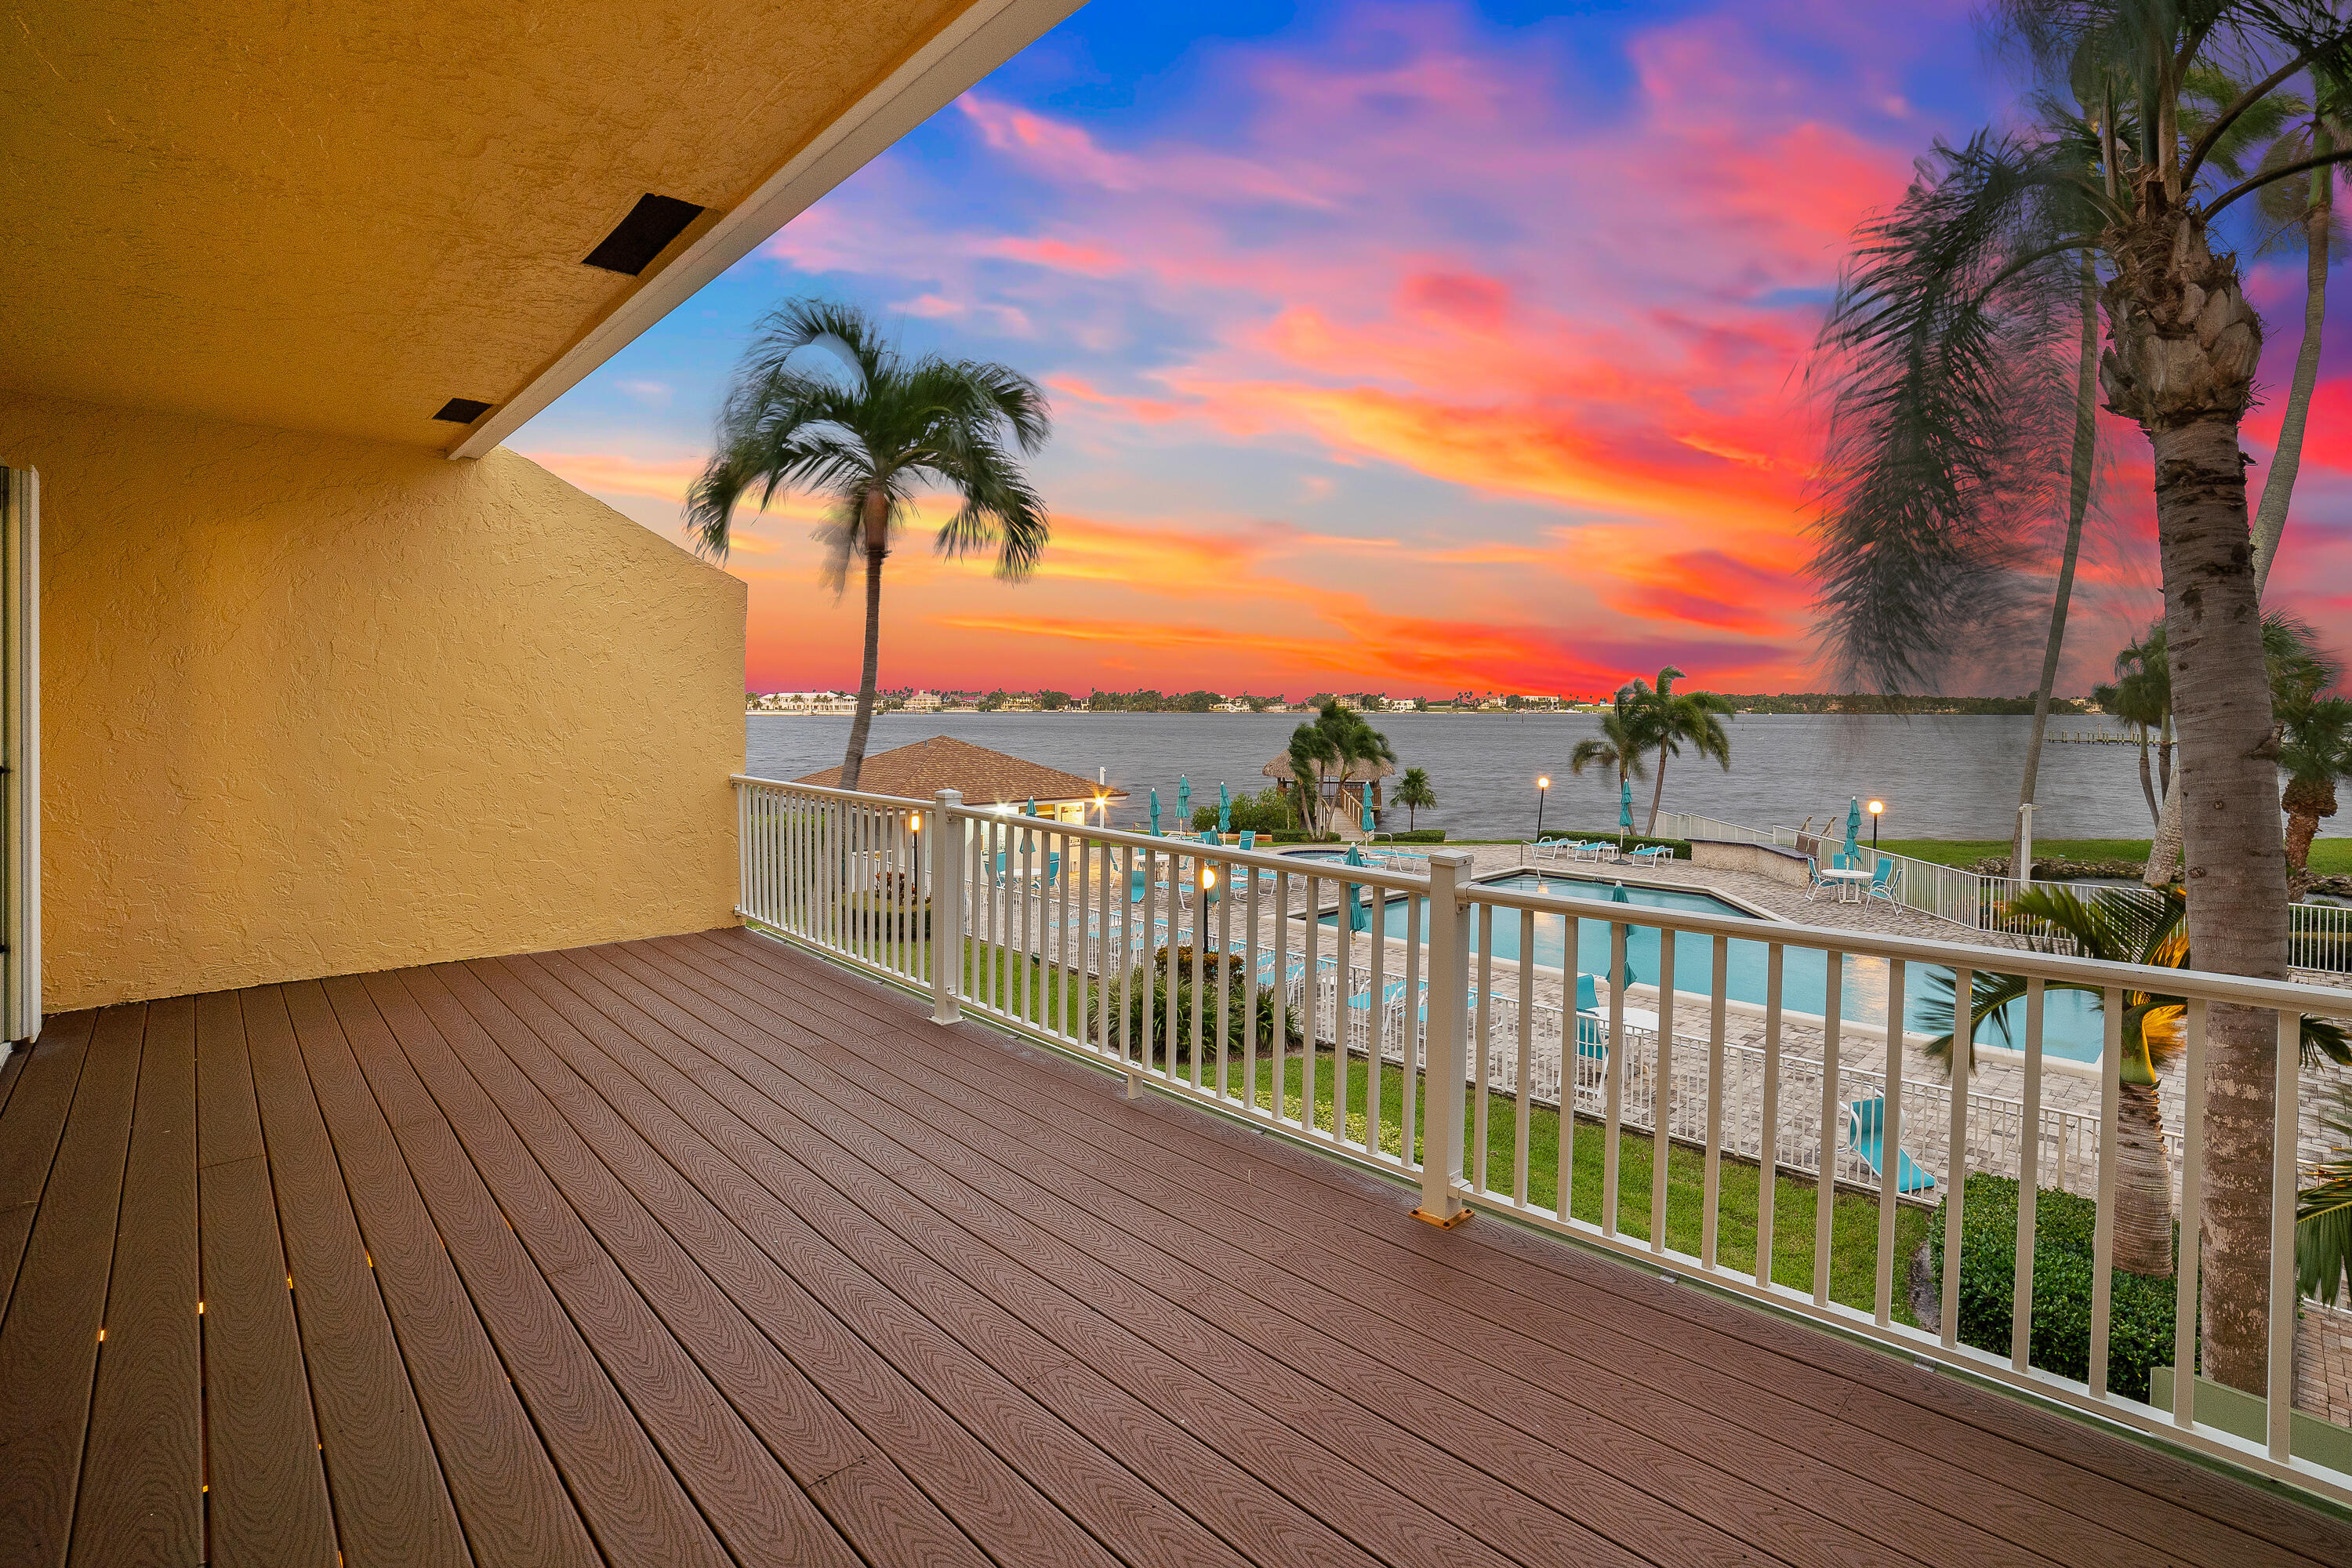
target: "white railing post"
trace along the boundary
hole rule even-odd
[[[950,788],[938,792],[923,835],[930,894],[929,930],[933,1022],[950,1025],[960,1019],[960,992],[964,956],[961,889],[961,819],[954,813],[961,804],[961,793]]]
[[[1430,905],[1429,952],[1430,1016],[1423,1089],[1425,1110],[1422,1126],[1423,1195],[1415,1217],[1447,1228],[1464,1222],[1472,1212],[1461,1203],[1455,1189],[1465,1181],[1464,1122],[1470,914],[1462,884],[1475,859],[1466,850],[1433,850],[1429,857]]]

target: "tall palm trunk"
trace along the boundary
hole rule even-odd
[[[2286,860],[2291,872],[2301,873],[2307,868],[2309,850],[2322,817],[2336,815],[2337,806],[2334,784],[2331,780],[2315,784],[2291,781],[2283,792],[2283,805],[2287,816],[2285,848]]]
[[[2263,590],[2287,518],[2321,354],[2326,293],[2334,168],[2314,170],[2311,198],[2306,214],[2306,297],[2304,314],[2304,335],[2282,420],[2281,433],[2252,530],[2252,569],[2257,595]],[[2182,842],[2179,791],[2168,788],[2143,880],[2151,887],[2170,880],[2180,862]],[[2324,124],[2315,130],[2314,153],[2334,151],[2334,139]]]
[[[2098,326],[2095,267],[2087,248],[2081,257],[2081,336],[2074,442],[2071,459],[2068,519],[2021,789],[2021,806],[2034,804],[2051,703],[2062,655],[2072,590],[2092,479],[2096,432],[2095,411]],[[2012,838],[2011,867],[2024,863],[2026,813],[2020,811]],[[2147,766],[2143,743],[2143,773]]]
[[[1653,799],[1645,829],[1645,837],[1654,837],[1662,801],[1664,776],[1666,770],[1667,749],[1661,744],[1659,750]]]
[[[2126,1081],[2119,1085],[2116,1124],[2116,1203],[2114,1235],[2115,1267],[2149,1277],[2170,1278],[2176,1269],[2169,1161],[2163,1140],[2162,1116],[2157,1086]]]
[[[863,502],[866,516],[864,538],[866,542],[865,636],[861,678],[855,715],[845,755],[840,788],[856,790],[877,698],[883,573],[887,552],[887,496],[877,486]]]
[[[2173,713],[2182,745],[2177,766],[2188,867],[2188,938],[2201,967],[2225,973],[2283,979],[2288,921],[2270,697],[2238,434],[2261,348],[2260,321],[2244,300],[2231,258],[2212,256],[2200,222],[2150,179],[2128,227],[2110,237],[2118,268],[2105,292],[2112,341],[2101,372],[2110,407],[2142,425],[2152,448]],[[2270,1179],[2276,1030],[2268,1013],[2215,1005],[2208,1014],[2207,1159],[2201,1205],[2203,1362],[2208,1375],[2240,1390],[2263,1388],[2269,1304]]]
[[[2138,727],[2137,742],[2138,751],[2138,770],[2144,795],[2151,816],[2152,826],[2160,823],[2161,814],[2157,790],[2151,773],[2150,737],[2146,726]]]

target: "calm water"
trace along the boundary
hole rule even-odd
[[[2005,839],[2012,828],[2029,717],[1744,715],[1729,721],[1732,768],[1669,760],[1664,806],[1761,826],[1843,816],[1850,797],[1887,801],[1886,836]],[[1134,794],[1129,816],[1141,820],[1148,788],[1159,788],[1168,826],[1173,826],[1178,775],[1190,775],[1195,804],[1213,803],[1221,780],[1237,795],[1264,787],[1263,766],[1284,749],[1299,715],[1151,714],[891,715],[877,717],[869,746],[874,752],[944,733],[1093,778],[1098,770]],[[1535,826],[1537,775],[1553,777],[1544,828],[1612,829],[1618,817],[1615,782],[1596,769],[1576,778],[1566,768],[1575,743],[1598,732],[1594,715],[1486,716],[1393,714],[1374,717],[1404,765],[1426,768],[1441,805],[1419,819],[1461,837],[1522,837]],[[2038,784],[2037,837],[2146,837],[2151,829],[2130,745],[2048,744]],[[748,716],[747,753],[751,773],[790,780],[840,763],[849,719]],[[1646,822],[1650,785],[1636,784],[1636,826]],[[2089,731],[2104,721],[2074,718],[2053,723],[2060,731]],[[2350,816],[2324,820],[2323,833],[2352,832]]]

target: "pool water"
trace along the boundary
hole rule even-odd
[[[2087,1062],[2099,1059],[2105,1023],[2092,995],[2052,989],[2044,998],[2044,1048],[2047,1055]],[[1887,999],[1889,967],[1884,960],[1850,954],[1843,963],[1840,1013],[1847,1020],[1883,1028]],[[1790,1012],[1821,1016],[1826,1011],[1827,962],[1823,952],[1792,946],[1784,949],[1782,1004]],[[1764,942],[1734,940],[1727,945],[1727,997],[1761,1006],[1765,1000],[1769,949]],[[1705,891],[1624,885],[1630,905],[1759,920],[1753,912]],[[1527,871],[1483,881],[1484,887],[1588,899],[1612,897],[1612,885],[1604,880]],[[1676,994],[1704,996],[1712,984],[1712,938],[1696,933],[1675,934]],[[1914,1031],[1939,1034],[1950,1028],[1950,1010],[1934,1005],[1924,974],[1915,968],[1906,977],[1907,1027]],[[1608,972],[1611,949],[1610,921],[1580,918],[1577,923],[1575,969],[1601,976]],[[1627,929],[1627,961],[1633,983],[1656,984],[1661,969],[1662,932],[1636,925]],[[1533,921],[1533,962],[1544,968],[1563,967],[1567,946],[1567,916],[1538,913]],[[2004,1037],[1997,1018],[1989,1018],[1977,1029],[1978,1043],[1995,1047],[2023,1044],[2024,1005],[2021,1000],[2004,1010],[2011,1032]],[[1494,918],[1494,956],[1517,961],[1522,922],[1515,910],[1496,909]],[[1383,907],[1384,934],[1400,939],[1406,934],[1407,900],[1395,897]],[[1472,943],[1476,952],[1483,913],[1473,913]],[[1928,971],[1949,984],[1950,970]],[[1322,917],[1326,925],[1336,923],[1337,913]]]

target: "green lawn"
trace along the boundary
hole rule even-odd
[[[1879,847],[1891,854],[1965,868],[1985,857],[2008,856],[2011,845],[2006,840],[1888,839],[1882,840]],[[2145,862],[2152,846],[2147,839],[2035,839],[2035,856],[2084,860],[2108,859]],[[2308,868],[2318,875],[2352,874],[2352,838],[2320,838],[2313,842]]]
[[[1832,1221],[1832,1300],[1867,1312],[1874,1307],[1878,1203],[1867,1195],[1838,1194]],[[1782,1286],[1811,1290],[1816,1186],[1806,1179],[1782,1174],[1777,1180],[1774,1201],[1773,1279]],[[1731,1269],[1753,1272],[1760,1169],[1728,1158],[1720,1166],[1718,1263]],[[1667,1237],[1668,1246],[1695,1257],[1700,1249],[1705,1163],[1701,1152],[1673,1144],[1668,1151]],[[1653,1141],[1629,1130],[1620,1134],[1619,1230],[1637,1241],[1649,1239]],[[1570,1197],[1571,1215],[1598,1225],[1602,1212],[1604,1129],[1588,1118],[1579,1117],[1573,1144]],[[1021,962],[996,966],[992,989],[1003,1007],[1053,1024],[1061,1021],[1062,973],[1029,959],[1026,1008],[1019,1004]],[[1528,1203],[1552,1212],[1557,1199],[1560,1119],[1556,1110],[1538,1105],[1528,1113]],[[1507,1195],[1513,1182],[1516,1103],[1500,1094],[1488,1096],[1486,1183]],[[1382,1144],[1391,1154],[1399,1151],[1405,1075],[1386,1064],[1381,1075]],[[1330,1132],[1339,1058],[1328,1048],[1315,1052],[1315,1125]],[[1349,1140],[1363,1142],[1368,1063],[1347,1058],[1345,1103]],[[1898,1275],[1927,1237],[1931,1217],[1927,1210],[1906,1205],[1898,1211],[1895,1246]],[[1305,1058],[1295,1048],[1285,1065],[1283,1094],[1286,1114],[1297,1116],[1305,1072]],[[1261,1109],[1273,1106],[1274,1063],[1260,1059],[1255,1098]],[[1226,1065],[1229,1091],[1241,1095],[1244,1074],[1236,1047]],[[1074,1022],[1084,1030],[1092,984],[1071,997]],[[1475,1104],[1465,1108],[1465,1142],[1475,1142]],[[1894,1312],[1905,1323],[1914,1322],[1898,1288]],[[1202,1077],[1214,1079],[1213,1045]],[[1415,1081],[1416,1108],[1423,1103],[1419,1079]]]

